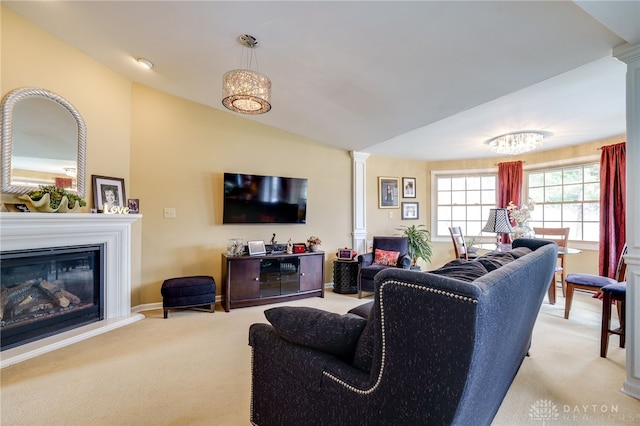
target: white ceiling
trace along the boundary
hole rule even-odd
[[[8,7],[131,80],[229,113],[221,104],[221,75],[239,66],[243,49],[235,39],[246,32],[261,41],[256,51],[260,71],[272,79],[272,110],[265,115],[244,117],[344,149],[398,157],[429,160],[493,157],[484,141],[498,135],[517,130],[543,130],[551,133],[544,150],[625,134],[625,65],[612,58],[612,49],[622,43],[640,43],[640,1],[408,1],[287,1],[283,2],[265,1],[2,1]],[[142,56],[156,63],[152,71],[142,70],[133,59]]]

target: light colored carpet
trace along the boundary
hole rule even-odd
[[[161,310],[145,312],[146,319],[133,324],[1,370],[1,425],[71,425],[248,425],[250,400],[250,349],[247,343],[250,323],[265,322],[263,311],[275,304],[223,312],[218,306],[215,314],[187,310],[170,312],[168,320],[163,319]],[[618,348],[618,338],[612,336],[607,360],[599,357],[600,302],[586,294],[577,294],[569,321],[563,319],[564,298],[560,297],[555,307],[544,303],[535,329],[531,354],[524,362],[495,420],[494,425],[592,425],[640,423],[640,402],[619,392],[625,377],[625,350]],[[342,313],[372,298],[358,299],[353,295],[340,295],[328,290],[324,299],[314,298],[291,302],[285,305],[312,306]],[[531,413],[538,407],[537,418]]]

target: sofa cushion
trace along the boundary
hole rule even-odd
[[[367,278],[373,280],[373,279],[377,273],[389,267],[385,266],[376,264],[375,264],[370,265],[365,267],[362,267],[360,271],[361,278]]]
[[[396,266],[397,264],[400,253],[396,251],[391,251],[379,249],[375,249],[374,264],[386,266]]]
[[[268,309],[264,314],[279,335],[291,342],[309,347],[340,356],[349,356],[354,353],[358,340],[367,322],[365,318],[358,315],[349,313],[342,315],[308,307],[291,307],[287,306]]]
[[[457,259],[446,264],[442,267],[432,271],[428,271],[431,273],[445,276],[468,282],[471,282],[484,275],[488,272],[483,263],[471,260]]]
[[[508,252],[515,259],[517,259],[529,253],[531,253],[531,249],[527,247],[518,247],[513,249]]]
[[[373,359],[373,352],[375,340],[374,337],[374,320],[367,321],[363,331],[360,336],[355,349],[355,352],[352,363],[353,366],[363,371],[370,372]]]
[[[514,257],[508,252],[494,252],[488,253],[475,259],[476,262],[482,263],[488,272],[490,272],[503,266],[513,261]]]

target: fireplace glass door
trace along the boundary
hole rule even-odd
[[[97,321],[104,319],[104,279],[103,275],[104,263],[104,244],[64,247],[16,251],[5,251],[0,253],[1,276],[0,323],[1,349],[11,348]]]

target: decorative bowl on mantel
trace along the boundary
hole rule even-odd
[[[52,208],[50,201],[50,193],[46,193],[38,200],[34,200],[28,195],[23,195],[17,198],[28,202],[30,206],[33,206],[34,210],[38,212],[57,213],[67,213],[79,212],[81,208],[79,201],[76,201],[72,209],[68,207],[69,203],[66,195],[61,198],[60,205],[56,208]]]

